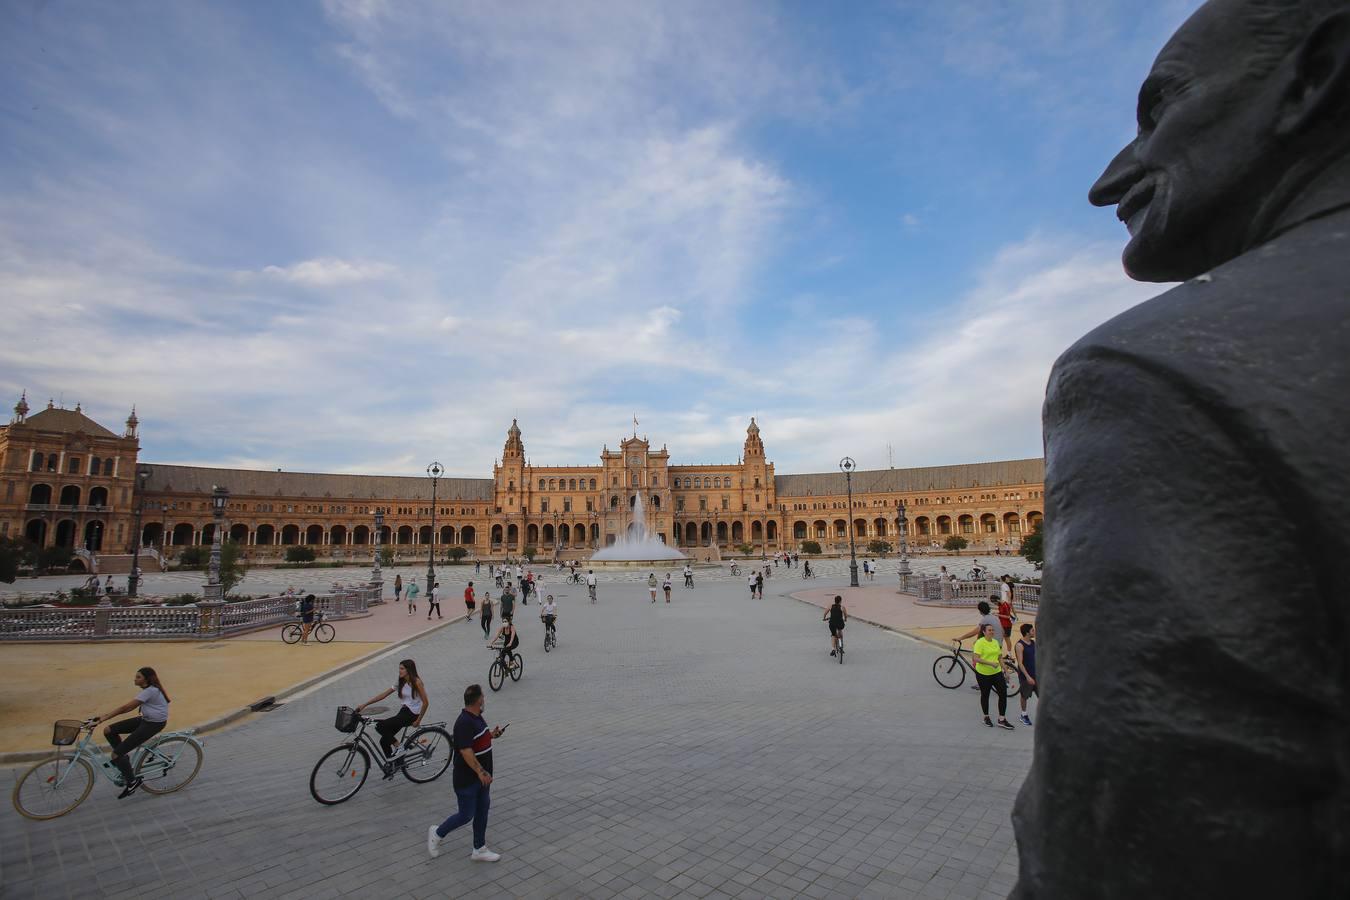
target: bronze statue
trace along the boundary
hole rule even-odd
[[[1013,812],[1021,859],[1016,898],[1350,897],[1350,292],[1350,0],[1209,0],[1162,49],[1139,95],[1139,134],[1111,163],[1088,195],[1096,206],[1114,205],[1131,233],[1123,262],[1134,279],[1186,282],[1086,334],[1058,360],[1050,377],[1044,411],[1047,475],[1044,602],[1038,626],[1042,693],[1033,765]]]

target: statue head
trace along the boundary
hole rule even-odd
[[[1185,280],[1232,259],[1277,234],[1292,204],[1304,206],[1323,172],[1350,156],[1350,0],[1210,0],[1187,20],[1160,52],[1139,93],[1137,137],[1114,158],[1088,194],[1094,206],[1115,205],[1131,236],[1122,259],[1130,276],[1143,281]]]

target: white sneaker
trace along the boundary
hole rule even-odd
[[[494,852],[484,846],[474,849],[471,853],[471,860],[475,861],[490,862],[494,862],[500,860],[500,854]]]
[[[438,835],[436,830],[438,826],[432,825],[428,828],[427,843],[427,848],[429,855],[433,858],[439,856],[441,839]]]

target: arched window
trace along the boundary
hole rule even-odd
[[[577,483],[575,478],[571,478],[573,479],[569,479],[569,490],[577,490]]]
[[[90,475],[101,475],[101,460],[96,457],[91,458]]]
[[[591,490],[595,490],[597,487],[597,481],[595,478],[591,478],[590,481],[589,486]]]
[[[59,460],[58,454],[48,454],[46,461],[46,471],[51,472],[56,472]]]
[[[104,470],[105,474],[110,476],[114,474],[115,470],[115,461],[112,457],[104,460]]]
[[[557,484],[556,479],[550,478],[548,481],[548,491],[556,490],[556,486]]]
[[[617,509],[618,505],[618,496],[611,496],[610,508]]]
[[[32,458],[30,471],[41,471],[44,463],[44,454],[38,452],[34,452]]]
[[[545,490],[546,480],[542,478],[539,481],[539,490]]]

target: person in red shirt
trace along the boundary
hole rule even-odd
[[[475,595],[473,582],[470,581],[464,591],[463,595],[468,617],[471,619],[475,610]]]
[[[997,616],[1003,631],[1003,642],[1009,654],[1012,655],[1011,638],[1013,631],[1013,623],[1015,619],[1012,606],[1010,590],[1006,590],[999,599],[997,609]],[[1004,587],[1010,587],[1006,583]]]

